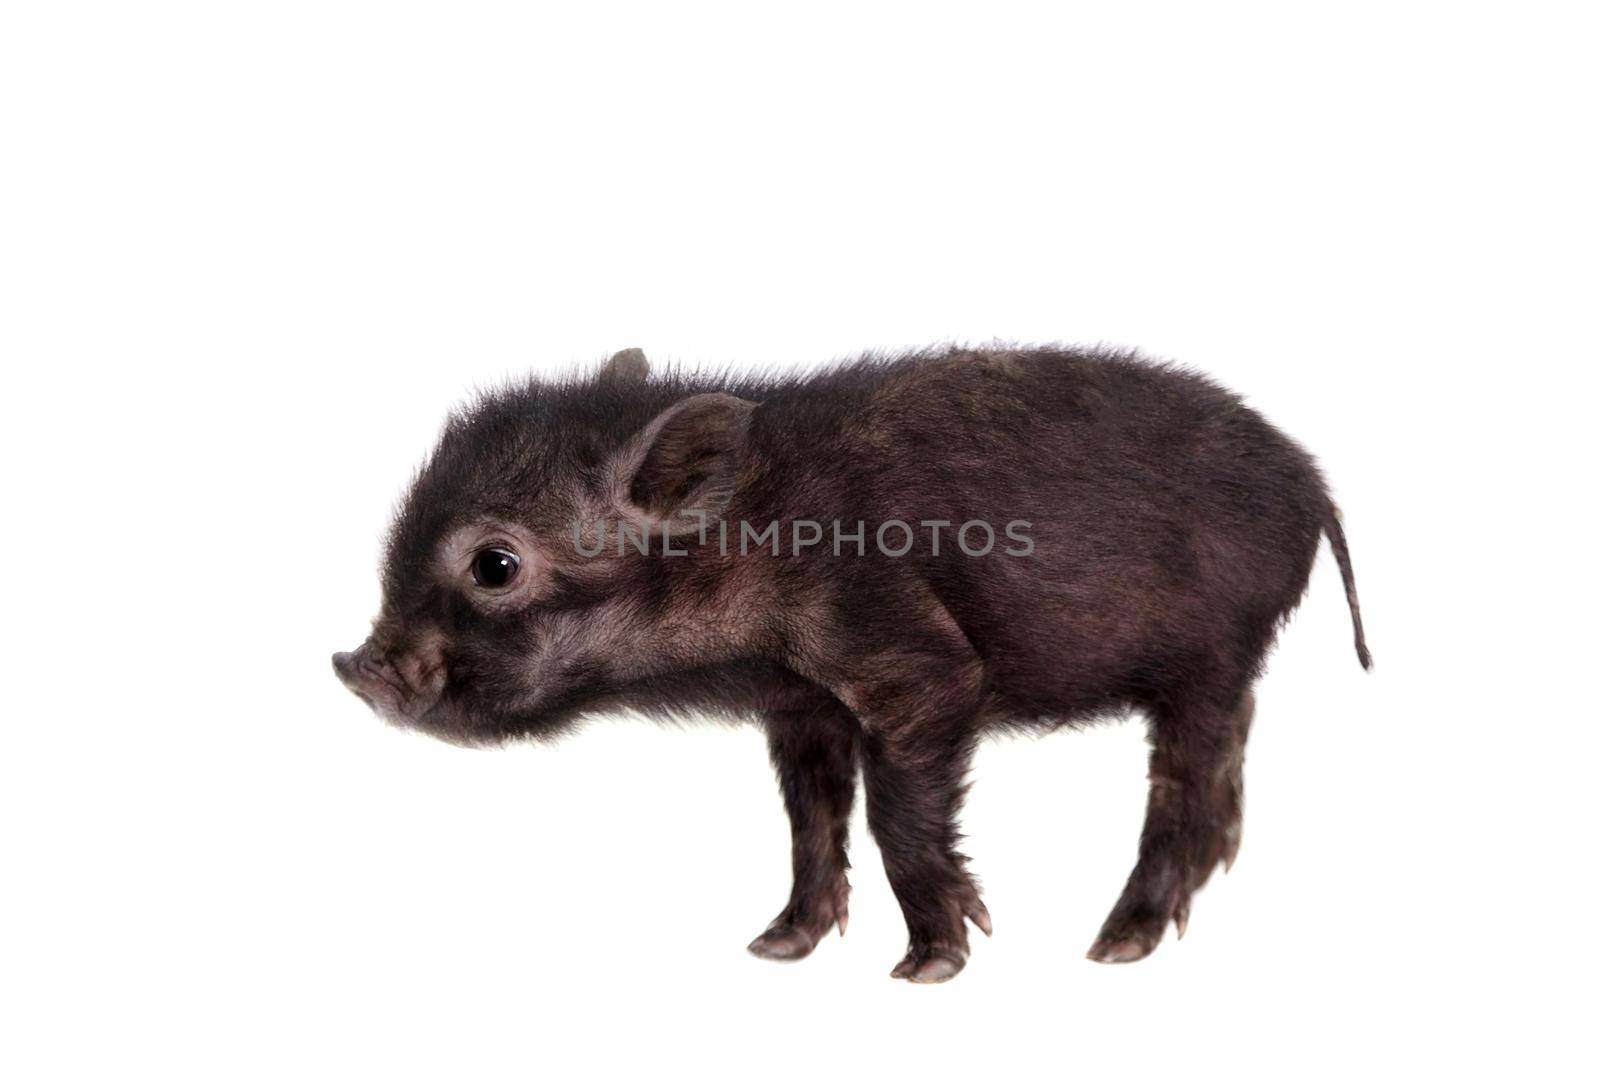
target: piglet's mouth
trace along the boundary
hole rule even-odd
[[[387,659],[372,654],[367,645],[353,652],[336,652],[332,658],[333,671],[343,684],[383,717],[401,725],[416,726],[440,703],[443,686],[443,671],[424,679],[425,688],[420,691],[409,684],[402,671]]]

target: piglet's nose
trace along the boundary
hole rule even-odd
[[[332,655],[332,666],[337,677],[347,688],[370,703],[382,701],[389,693],[388,679],[381,662],[371,660],[367,648],[363,647],[353,652],[339,652]]]
[[[401,702],[401,694],[384,663],[372,660],[367,645],[353,652],[338,652],[331,657],[335,674],[345,686],[375,709],[397,709]]]

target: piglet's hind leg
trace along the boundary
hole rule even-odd
[[[1242,774],[1244,747],[1255,703],[1249,691],[1232,704],[1203,702],[1160,708],[1153,717],[1149,800],[1137,865],[1087,957],[1106,963],[1131,962],[1147,957],[1161,941],[1169,922],[1175,924],[1181,937],[1187,928],[1192,894],[1202,887],[1219,861],[1230,867],[1239,847],[1242,810]]]

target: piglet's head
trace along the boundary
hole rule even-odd
[[[672,380],[652,381],[642,352],[630,349],[614,356],[597,378],[527,385],[486,396],[450,420],[434,453],[414,481],[389,535],[382,574],[383,604],[370,636],[357,649],[332,657],[338,678],[389,722],[466,744],[557,732],[587,708],[617,701],[658,675],[683,668],[693,621],[674,616],[671,568],[689,566],[681,557],[615,551],[619,524],[677,538],[686,511],[715,518],[732,506],[743,480],[747,437],[756,405],[724,393],[696,393]]]

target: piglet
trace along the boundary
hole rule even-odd
[[[967,921],[989,934],[992,921],[958,846],[957,816],[974,747],[987,732],[1044,730],[1139,711],[1152,737],[1148,807],[1136,865],[1088,955],[1099,962],[1137,961],[1155,949],[1170,922],[1183,934],[1195,891],[1240,849],[1243,753],[1254,708],[1252,688],[1279,628],[1300,599],[1324,535],[1344,581],[1360,664],[1370,667],[1341,520],[1312,458],[1236,396],[1197,374],[1098,349],[953,348],[856,360],[802,375],[656,373],[637,348],[616,353],[598,374],[504,388],[454,415],[408,493],[387,541],[380,615],[360,648],[333,656],[336,674],[388,722],[467,745],[553,737],[608,709],[724,716],[763,728],[792,827],[793,890],[787,905],[749,950],[767,959],[798,960],[847,919],[846,841],[859,770],[869,823],[909,930],[909,947],[892,976],[928,983],[952,978],[968,960]]]

